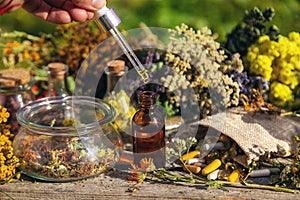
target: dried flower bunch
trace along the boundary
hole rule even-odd
[[[115,153],[113,149],[102,147],[92,150],[85,146],[80,137],[51,137],[53,138],[42,137],[35,135],[26,135],[20,143],[20,148],[16,151],[16,155],[21,160],[20,167],[30,175],[46,180],[63,181],[84,178],[97,175],[106,170],[111,161],[115,161]],[[94,141],[88,141],[92,143]]]
[[[217,41],[215,36],[212,33],[210,29],[206,28],[196,31],[184,24],[175,28],[175,30],[170,31],[172,37],[168,47],[168,52],[166,53],[165,62],[174,69],[179,76],[183,76],[184,78],[173,80],[176,84],[174,85],[182,85],[185,80],[189,81],[189,86],[195,90],[197,100],[200,104],[201,116],[203,117],[210,114],[214,106],[212,101],[219,102],[223,106],[228,107],[234,105],[238,105],[239,101],[239,87],[238,83],[233,81],[226,73],[230,68],[235,66],[236,63],[226,59],[227,57]],[[220,99],[213,99],[215,95]],[[213,91],[215,94],[209,94]],[[174,88],[168,88],[171,90]]]
[[[299,77],[300,73],[300,69],[299,65],[300,59],[300,34],[296,32],[290,32],[288,37],[280,35],[278,37],[278,41],[274,41],[267,35],[260,36],[257,41],[248,48],[248,52],[245,58],[248,71],[252,74],[260,76],[270,82],[269,101],[275,105],[284,108],[295,109],[300,108],[299,93],[299,85],[300,81]]]
[[[276,40],[279,34],[279,30],[276,25],[272,25],[268,26],[268,22],[271,22],[275,14],[275,10],[272,8],[268,8],[263,11],[256,7],[255,7],[249,11],[246,11],[243,19],[227,36],[227,41],[224,47],[232,53],[238,52],[241,56],[245,56],[247,53],[249,45],[250,47],[261,35],[268,35],[272,40]]]
[[[76,75],[77,72],[82,62],[97,45],[102,41],[109,37],[108,33],[100,33],[96,26],[93,22],[87,22],[83,23],[77,23],[57,26],[55,34],[56,38],[55,42],[57,46],[57,53],[58,57],[56,59],[65,63],[69,66],[71,75]]]
[[[12,138],[15,136],[10,131],[11,126],[6,124],[5,123],[9,117],[10,116],[5,107],[0,106],[0,111],[1,109],[0,116],[0,184],[3,184],[12,180],[13,177],[16,176],[17,170],[18,165],[19,167],[19,159],[14,155],[13,151],[12,142]]]

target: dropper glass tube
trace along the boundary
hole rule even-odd
[[[140,61],[135,54],[132,49],[118,29],[117,26],[121,21],[114,11],[112,10],[114,9],[110,9],[105,6],[100,10],[95,12],[96,18],[96,23],[101,30],[109,31],[112,35],[113,37],[121,48],[124,53],[130,62],[137,72],[142,78],[145,84],[146,83],[147,83],[149,79],[149,75],[147,69],[142,65]]]

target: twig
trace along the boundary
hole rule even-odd
[[[235,183],[224,181],[217,180],[213,181],[209,181],[205,180],[200,177],[195,175],[196,174],[190,174],[193,176],[189,177],[175,174],[165,169],[158,169],[150,173],[150,174],[157,178],[164,180],[166,180],[178,182],[186,182],[194,184],[199,184],[212,185],[212,183],[214,183],[221,186],[225,185],[239,187],[246,187],[255,189],[259,189],[270,190],[280,192],[294,193],[294,189],[284,188],[280,187],[263,185],[246,183],[245,181],[240,182],[242,183],[237,182]]]

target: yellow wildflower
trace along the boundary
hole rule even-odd
[[[1,110],[0,115],[0,123],[5,122],[3,123],[7,122],[7,118],[8,119],[10,115],[8,111],[7,113],[7,108],[5,108],[1,106],[0,109]]]
[[[280,35],[278,41],[273,41],[267,36],[262,36],[258,39],[256,43],[252,45],[248,48],[248,52],[245,58],[248,63],[248,70],[253,74],[261,76],[265,78],[272,86],[269,91],[270,95],[270,101],[276,105],[284,108],[293,109],[299,107],[299,99],[293,96],[298,94],[298,92],[294,90],[299,90],[300,78],[300,34],[296,32],[290,32],[288,37]],[[279,91],[282,89],[282,92]]]
[[[289,105],[294,99],[294,97],[292,93],[292,90],[287,86],[286,85],[279,82],[272,82],[270,86],[270,91],[269,95],[270,101],[274,103],[274,105],[281,107],[285,107]]]
[[[272,63],[273,59],[274,58],[263,55],[258,55],[256,60],[255,61],[251,63],[250,68],[250,73],[251,73],[259,75],[263,77],[268,81],[271,79],[271,74],[273,69],[272,68]]]
[[[297,32],[290,32],[288,35],[288,36],[290,40],[290,41],[294,41],[295,42],[299,45],[300,45],[300,34]]]
[[[12,141],[9,139],[14,136],[12,135],[10,131],[11,126],[9,125],[4,124],[0,124],[0,184],[2,184],[11,181],[13,177],[14,177],[16,173],[16,169],[19,165],[19,161],[17,157],[14,156],[13,152]],[[9,115],[6,108],[0,106],[0,119],[1,123],[6,122]]]

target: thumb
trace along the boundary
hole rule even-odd
[[[93,11],[98,10],[105,6],[106,4],[106,0],[72,0],[73,4],[79,7],[84,9]]]

